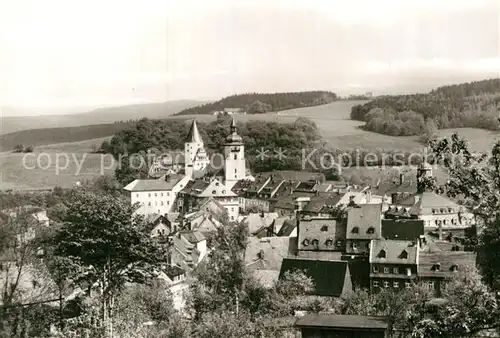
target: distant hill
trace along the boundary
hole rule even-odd
[[[338,99],[336,93],[325,91],[308,91],[304,92],[272,93],[254,93],[234,95],[226,97],[218,101],[184,109],[175,115],[211,114],[216,111],[221,111],[227,108],[237,108],[242,109],[249,114],[256,114],[263,113],[286,110],[290,109],[315,106],[330,103]]]
[[[500,130],[499,114],[500,108],[500,78],[492,79],[439,87],[425,94],[401,95],[382,96],[362,105],[354,106],[351,111],[351,119],[366,122],[365,128],[371,131],[396,136],[407,136],[427,134],[432,134],[434,129],[461,128],[478,128],[492,130]]]
[[[75,127],[50,128],[26,130],[16,132],[3,135],[0,135],[0,151],[11,151],[17,144],[36,146],[72,142],[77,142],[86,140],[106,137],[111,136],[131,126],[135,125],[135,122],[131,122],[113,123],[109,124],[91,125]]]
[[[198,105],[205,102],[187,100],[170,101],[159,103],[139,104],[113,107],[101,108],[83,113],[56,115],[24,116],[2,116],[1,123],[0,134],[6,134],[24,130],[43,128],[72,127],[91,125],[112,123],[118,121],[136,120],[144,117],[152,119],[159,119],[168,117],[184,109]],[[11,111],[19,111],[21,114],[21,109],[8,109]]]

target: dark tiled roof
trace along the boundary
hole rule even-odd
[[[370,263],[378,263],[401,264],[417,264],[418,250],[418,242],[399,240],[372,240],[370,246]],[[381,255],[382,250],[385,254],[385,256]],[[402,255],[406,252],[406,258]]]
[[[348,263],[344,261],[327,261],[304,259],[293,259],[285,258],[282,264],[280,274],[281,279],[287,271],[302,270],[304,274],[312,279],[315,285],[315,295],[322,296],[332,296],[337,297],[341,296],[345,288],[350,286],[345,285],[346,277],[349,273]],[[350,279],[348,279],[350,285],[351,284]]]
[[[380,238],[381,234],[381,219],[382,213],[380,204],[364,204],[357,207],[349,208],[348,213],[346,239],[373,239]],[[373,228],[373,233],[370,233],[370,228]],[[353,231],[356,226],[357,232]]]
[[[418,271],[418,275],[422,277],[449,277],[453,275],[452,266],[456,265],[459,271],[465,266],[475,266],[476,262],[476,254],[473,252],[449,251],[438,251],[431,253],[420,253]],[[435,270],[436,263],[440,263],[439,271]]]
[[[201,232],[195,231],[183,231],[179,234],[183,237],[189,242],[194,244],[202,241],[206,239],[205,238]]]
[[[253,182],[248,180],[239,180],[231,189],[234,193],[239,194],[240,192],[245,190],[252,186]]]
[[[277,236],[290,236],[294,229],[296,229],[297,224],[295,220],[290,219],[286,219],[283,223],[277,234]]]
[[[249,268],[251,270],[273,270],[280,271],[283,259],[290,256],[291,252],[293,239],[286,237],[268,237],[262,238],[250,237],[249,236],[245,253],[245,263]]]
[[[168,266],[164,271],[167,276],[171,279],[172,279],[175,277],[185,274],[185,271],[181,268],[177,266]]]
[[[375,317],[351,315],[327,315],[318,314],[314,315],[307,315],[298,319],[295,326],[300,327],[344,328],[375,329],[386,330],[388,327],[388,320],[383,317]]]
[[[386,239],[413,240],[418,238],[422,235],[424,235],[424,220],[418,220],[402,219],[400,220],[382,220],[382,237]]]
[[[325,209],[325,207],[332,206],[336,206],[340,201],[345,194],[339,194],[333,193],[331,194],[322,194],[318,196],[312,196],[310,201],[303,209],[305,212],[318,213]]]

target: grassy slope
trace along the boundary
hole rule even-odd
[[[40,146],[35,148],[36,153],[49,152],[52,165],[49,169],[38,168],[33,170],[23,169],[22,162],[24,154],[0,153],[1,174],[0,181],[0,189],[27,189],[50,188],[56,185],[67,187],[72,185],[79,180],[92,179],[100,175],[101,155],[97,154],[85,154],[92,150],[92,144],[100,145],[107,137],[72,143],[68,143]],[[320,128],[325,139],[335,147],[340,148],[393,149],[405,151],[417,150],[423,147],[418,141],[418,137],[393,137],[365,131],[358,127],[363,123],[349,120],[350,107],[360,102],[350,101],[339,101],[328,105],[290,110],[278,113],[259,115],[243,115],[235,117],[239,122],[254,119],[260,119],[270,121],[293,122],[299,116],[308,117],[315,121]],[[500,139],[500,133],[470,128],[439,130],[440,136],[449,136],[454,132],[458,132],[470,140],[472,148],[478,151],[488,151],[496,140]],[[64,153],[68,153],[71,159],[69,167],[56,175],[55,167],[56,153]],[[360,169],[357,175],[378,178],[382,172],[378,168]],[[80,175],[76,175],[77,165],[72,154],[80,161],[86,155]],[[196,118],[201,121],[209,121],[215,118],[210,115],[197,115]],[[110,156],[104,156],[102,160],[105,166],[109,165],[111,160]],[[48,158],[41,158],[42,168],[46,163]],[[103,172],[108,175],[113,173],[113,169],[108,169]],[[347,176],[352,175],[353,169],[346,170]],[[183,119],[191,116],[182,116]],[[62,162],[64,157],[60,157]]]

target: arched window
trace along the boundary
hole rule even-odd
[[[359,233],[359,227],[356,226],[352,228],[352,233],[357,233],[355,234]]]
[[[307,239],[306,239],[303,241],[303,245],[306,246],[310,245],[309,244],[309,240]]]

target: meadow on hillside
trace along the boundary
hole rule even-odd
[[[52,165],[44,170],[49,158],[41,159],[41,167],[29,170],[23,167],[22,162],[23,154],[15,154],[8,152],[0,154],[0,189],[29,189],[52,188],[56,186],[69,187],[82,180],[92,180],[100,175],[101,158],[104,158],[105,167],[111,162],[111,157],[103,157],[99,154],[88,154],[110,136],[83,141],[53,144],[35,147],[35,153],[48,153]],[[352,149],[356,148],[410,151],[417,151],[422,149],[423,145],[416,136],[396,137],[366,131],[360,128],[362,122],[350,120],[349,114],[352,106],[364,101],[338,101],[327,105],[289,110],[281,112],[256,115],[235,115],[236,121],[260,120],[280,122],[293,122],[299,117],[306,117],[314,121],[318,126],[326,142],[339,149]],[[469,139],[472,149],[479,151],[489,151],[495,141],[500,139],[500,133],[471,128],[441,129],[438,133],[439,137],[449,136],[455,132]],[[76,176],[77,164],[72,158],[69,167],[56,175],[55,170],[56,153],[64,153],[73,154],[81,161],[82,155],[87,154],[80,173]],[[380,176],[379,168],[360,169],[358,176],[373,177]],[[207,122],[215,120],[214,115],[196,115],[197,120]],[[114,168],[104,170],[105,175],[113,175]],[[353,169],[346,169],[345,173],[348,178],[353,173]],[[185,115],[171,118],[190,118],[194,117]]]

